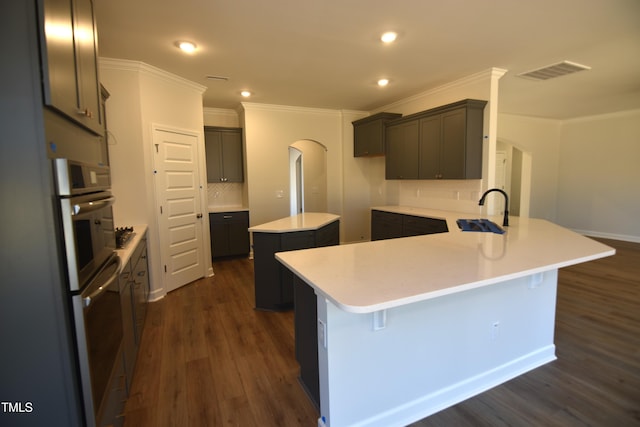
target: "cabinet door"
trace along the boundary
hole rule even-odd
[[[223,131],[221,134],[222,163],[223,179],[226,182],[234,182],[238,183],[243,182],[243,166],[242,143],[242,136],[240,130],[236,131]]]
[[[433,234],[449,231],[448,230],[445,220],[433,218],[412,216],[413,215],[403,215],[403,237]]]
[[[149,286],[148,271],[146,251],[146,243],[143,239],[139,245],[142,246],[142,251],[140,256],[138,259],[132,258],[132,262],[136,263],[132,273],[133,282],[134,316],[136,336],[136,342],[139,347],[141,341],[143,328],[145,321],[148,295],[149,291]]]
[[[235,221],[228,224],[229,238],[229,251],[230,255],[241,255],[248,254],[250,251],[248,228],[248,224],[243,221]]]
[[[438,179],[440,174],[441,152],[441,115],[425,118],[420,120],[420,151],[419,179]]]
[[[219,182],[243,182],[243,169],[242,136],[241,129],[238,129],[205,127],[205,144],[207,172],[207,181],[212,183]]]
[[[207,182],[213,183],[222,182],[223,178],[222,163],[222,149],[221,134],[216,131],[205,130],[205,151],[207,174]]]
[[[442,135],[440,173],[439,179],[462,179],[467,178],[465,171],[465,162],[466,158],[465,154],[466,134],[465,136],[466,108],[459,109],[441,114],[441,127]]]
[[[76,58],[78,81],[79,115],[84,125],[101,134],[104,134],[101,111],[101,94],[98,73],[97,29],[95,25],[93,5],[93,0],[74,0],[75,14],[76,19],[75,26],[77,33],[82,35],[76,38]]]
[[[333,222],[324,226],[316,231],[316,238],[315,247],[321,247],[328,246],[339,245],[340,236],[339,235],[339,219]]]
[[[119,278],[120,293],[123,322],[123,346],[124,366],[128,390],[130,390],[136,358],[137,350],[134,323],[134,316],[132,290],[131,286],[132,282],[131,267],[129,261],[124,266]]]
[[[100,91],[97,62],[97,42],[92,0],[44,0],[44,38],[42,46],[44,99],[46,104],[54,108],[76,122],[102,136],[104,132],[101,112]]]
[[[384,129],[382,120],[376,120],[356,126],[354,126],[354,157],[374,155],[380,155],[384,154]]]
[[[403,231],[402,215],[374,210],[372,211],[371,228],[371,240],[381,240],[402,237]]]
[[[386,148],[385,171],[386,179],[418,179],[419,139],[419,120],[415,120],[395,125],[387,126],[386,131]]]

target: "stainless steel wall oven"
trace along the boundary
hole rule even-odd
[[[53,159],[57,188],[57,202],[59,206],[61,230],[66,258],[69,293],[72,304],[80,374],[87,425],[94,426],[101,416],[116,367],[122,358],[122,341],[123,337],[122,316],[118,279],[120,270],[120,260],[115,251],[115,231],[112,206],[115,200],[110,191],[110,175],[108,166],[94,165],[63,159]]]

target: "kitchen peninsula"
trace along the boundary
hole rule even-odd
[[[466,214],[405,207],[383,207],[374,209],[445,220],[449,231],[442,233],[280,253],[275,257],[301,279],[296,286],[309,286],[317,297],[317,332],[320,423],[327,426],[402,426],[423,418],[475,395],[555,359],[554,328],[558,269],[615,254],[614,249],[544,220],[512,217],[505,234],[460,231],[455,220],[478,218],[477,214]]]

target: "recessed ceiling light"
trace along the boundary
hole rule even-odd
[[[251,92],[247,90],[244,90],[240,92],[241,96],[245,97],[249,97],[253,94]]]
[[[383,87],[387,85],[388,85],[389,81],[388,79],[384,78],[383,79],[379,79],[377,83],[379,85],[377,86]]]
[[[381,39],[382,42],[386,43],[390,43],[396,40],[397,36],[397,33],[389,31],[382,34]]]
[[[195,43],[186,41],[176,41],[176,46],[184,52],[187,53],[192,53],[196,50],[196,46]]]

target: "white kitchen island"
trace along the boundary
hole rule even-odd
[[[317,296],[318,358],[321,424],[334,427],[351,426],[403,426],[455,404],[555,359],[554,330],[557,272],[559,268],[613,255],[614,249],[546,221],[511,217],[506,234],[461,232],[455,220],[478,218],[472,215],[423,209],[390,207],[389,211],[446,220],[449,232],[437,234],[279,253],[275,257],[313,289]]]

